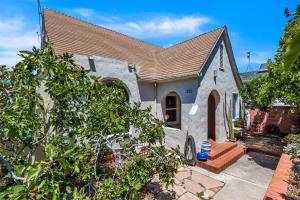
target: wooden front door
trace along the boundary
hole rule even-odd
[[[216,122],[215,117],[216,106],[216,102],[214,96],[211,94],[210,93],[208,100],[208,139],[216,140],[214,139],[216,139],[215,126]]]

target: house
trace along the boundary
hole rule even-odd
[[[246,83],[255,78],[261,77],[262,76],[267,75],[268,72],[267,63],[264,63],[263,65],[262,63],[257,71],[246,72],[240,73],[240,76],[243,83]]]
[[[85,22],[46,8],[43,12],[43,42],[50,43],[57,53],[69,52],[73,54],[76,62],[90,70],[90,74],[101,77],[104,81],[115,80],[122,81],[127,91],[130,103],[139,102],[145,108],[151,105],[153,114],[165,122],[165,143],[169,146],[180,146],[182,151],[187,133],[193,136],[199,151],[201,143],[209,138],[222,142],[227,138],[223,108],[225,94],[232,99],[234,108],[233,117],[239,117],[239,89],[241,82],[236,65],[230,41],[226,27],[221,27],[167,48],[163,48],[111,30]]]

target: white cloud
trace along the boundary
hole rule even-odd
[[[24,24],[22,19],[20,18],[4,18],[0,16],[0,33],[10,32],[19,31],[23,28]]]
[[[72,12],[81,16],[81,17],[88,18],[95,14],[94,10],[89,8],[75,8],[70,10],[72,11]]]
[[[37,34],[33,31],[26,33],[22,33],[15,35],[10,35],[12,36],[7,35],[3,36],[0,35],[0,48],[11,48],[20,49],[34,46],[38,46],[39,44],[38,38]]]
[[[102,25],[109,28],[129,35],[136,36],[144,38],[149,37],[158,37],[174,35],[193,35],[201,32],[200,28],[204,25],[210,23],[211,19],[207,17],[193,16],[187,16],[178,18],[174,17],[168,17],[154,18],[147,21],[131,21],[123,23],[110,23]]]
[[[20,50],[31,49],[33,45],[39,47],[39,42],[38,37],[36,32],[30,23],[26,23],[24,17],[10,17],[10,18],[0,15],[0,64],[6,65],[10,67],[16,64],[22,58],[18,54]]]
[[[4,64],[5,65],[9,67],[13,66],[21,60],[21,57],[19,56],[18,55],[19,52],[17,50],[15,51],[9,51],[1,52],[0,50],[0,65]]]

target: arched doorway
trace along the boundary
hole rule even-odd
[[[214,90],[214,91],[211,92],[208,98],[208,113],[207,117],[208,123],[208,139],[216,140],[216,111],[220,98],[218,92]]]
[[[118,92],[118,98],[114,98],[114,103],[122,105],[124,105],[128,103],[130,103],[130,95],[129,91],[127,87],[121,80],[116,79],[104,78],[106,79],[101,79],[102,83],[107,87],[111,89],[113,89],[114,92]],[[131,126],[128,119],[123,118],[125,119],[125,123],[124,126],[119,126],[125,129],[128,133],[131,133]],[[114,108],[112,108],[113,112],[119,116],[121,119],[125,114],[125,113],[123,109],[117,110]],[[110,95],[112,94],[108,94],[106,95]],[[118,107],[120,106],[116,106],[114,107]],[[110,91],[109,89],[108,91]]]
[[[130,102],[130,95],[129,90],[125,84],[121,80],[113,78],[104,78],[100,80],[102,81],[102,83],[109,87],[112,87],[116,89],[121,91],[126,99],[127,102]]]

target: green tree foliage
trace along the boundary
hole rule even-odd
[[[287,16],[289,19],[286,26],[284,34],[281,38],[279,43],[279,47],[275,56],[275,60],[268,60],[268,76],[258,78],[251,81],[245,85],[241,92],[244,101],[248,107],[255,107],[264,108],[269,107],[274,100],[278,100],[284,103],[292,105],[300,105],[300,52],[299,48],[300,44],[300,4],[293,14],[288,13]]]
[[[162,146],[158,147],[157,143],[162,144],[164,136],[163,123],[150,113],[150,109],[142,110],[139,104],[131,105],[128,101],[126,91],[120,82],[116,81],[110,84],[103,84],[99,77],[90,77],[87,71],[77,65],[69,54],[57,55],[51,47],[47,46],[41,50],[35,48],[31,51],[23,51],[19,54],[23,59],[10,71],[4,68],[0,68],[0,184],[0,199],[137,199],[141,197],[146,185],[155,174],[159,175],[161,181],[168,185],[174,183],[173,176],[182,160],[177,148],[168,150]],[[112,156],[112,143],[124,142],[116,156]],[[135,150],[140,144],[147,144],[147,151],[139,152]],[[116,167],[106,167],[110,157],[115,158]],[[135,132],[134,137],[129,135],[128,130],[130,124]]]

